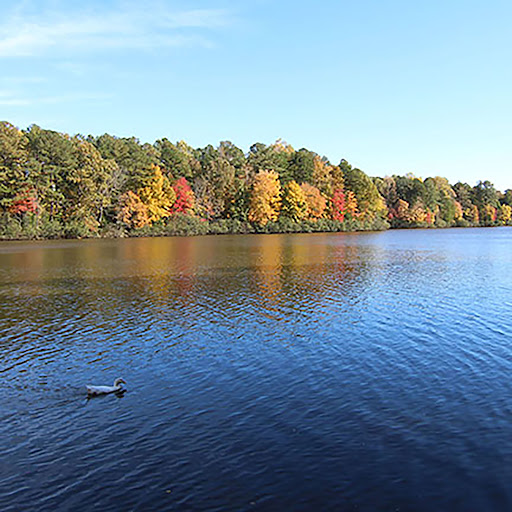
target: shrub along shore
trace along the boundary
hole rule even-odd
[[[230,142],[194,149],[182,141],[172,142],[163,137],[152,144],[142,143],[136,138],[121,138],[106,134],[99,137],[63,134],[33,125],[23,131],[7,122],[0,122],[0,240],[145,236],[173,236],[236,233],[324,232],[382,230],[390,228],[495,226],[512,224],[512,189],[500,192],[488,181],[481,181],[474,186],[459,182],[451,186],[446,178],[435,176],[422,179],[411,174],[400,176],[370,177],[343,159],[336,165],[314,152],[304,148],[296,150],[281,139],[270,145],[254,143],[246,153]]]

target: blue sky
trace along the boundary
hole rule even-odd
[[[512,188],[512,2],[508,0],[447,0],[443,1],[367,0],[304,2],[259,0],[247,1],[152,1],[138,2],[95,0],[84,2],[40,0],[0,3],[0,118],[23,128],[33,123],[63,132],[99,135],[106,132],[120,136],[135,136],[148,143],[162,137],[185,141],[195,147],[230,140],[246,151],[253,142],[270,143],[281,137],[297,148],[306,147],[328,157],[335,164],[343,157],[372,176],[412,173],[423,178],[438,175],[472,184],[488,178],[500,189]]]

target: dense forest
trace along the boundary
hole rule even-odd
[[[23,131],[7,122],[0,122],[0,239],[18,239],[141,236],[230,233],[377,230],[390,228],[512,225],[512,189],[501,193],[488,181],[479,182],[475,187],[461,182],[452,185],[443,177],[418,178],[411,174],[403,176],[370,177],[344,160],[335,165],[314,152],[304,148],[296,150],[281,139],[270,145],[259,143],[252,145],[247,153],[230,142],[194,149],[182,141],[174,143],[164,138],[151,145],[134,138],[121,138],[106,134],[97,137],[63,134],[33,125]]]

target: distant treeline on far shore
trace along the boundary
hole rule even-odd
[[[33,125],[23,131],[7,122],[0,122],[0,239],[29,239],[251,233],[345,231],[416,227],[495,226],[512,224],[512,190],[499,191],[488,181],[481,181],[475,187],[464,183],[450,184],[446,178],[437,176],[422,179],[410,174],[403,176],[370,177],[344,160],[335,165],[314,152],[304,148],[296,150],[281,139],[270,145],[259,143],[252,145],[247,153],[230,142],[194,149],[181,140],[175,143],[163,138],[153,144],[141,143],[135,138],[121,138],[106,134],[99,137],[63,134]]]

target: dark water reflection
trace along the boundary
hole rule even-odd
[[[406,231],[352,235],[280,235],[0,244],[0,510],[508,510],[512,508],[511,385],[512,228],[429,231]],[[118,375],[127,379],[129,389],[122,399],[112,396],[86,401],[84,383],[110,384]]]

